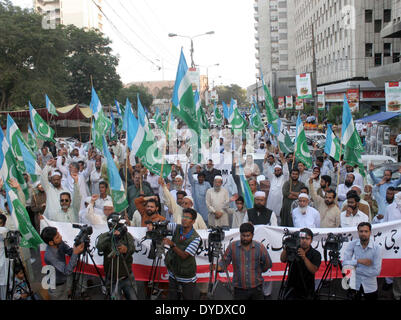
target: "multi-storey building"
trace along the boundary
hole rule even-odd
[[[345,92],[350,89],[359,89],[359,100],[362,108],[370,106],[382,106],[384,101],[384,88],[376,86],[369,78],[369,70],[374,67],[382,66],[393,63],[394,59],[399,59],[400,49],[400,41],[396,39],[384,39],[379,35],[383,27],[392,22],[392,0],[363,0],[292,0],[294,9],[290,29],[295,32],[295,39],[294,43],[296,59],[296,73],[313,72],[313,52],[312,27],[314,35],[317,81],[318,90],[326,92],[326,102],[335,104],[343,101]]]
[[[273,97],[295,94],[295,57],[292,49],[293,35],[289,30],[289,25],[288,20],[291,13],[291,0],[255,0],[254,6],[256,50],[256,77],[260,79],[260,72],[262,72],[266,85],[268,86]],[[253,93],[254,96],[256,84],[248,88],[248,95]],[[263,99],[264,93],[259,82],[259,92],[258,96]]]
[[[103,17],[100,11],[102,0],[34,0],[34,8],[37,12],[46,16],[48,26],[49,25],[55,25],[62,24],[67,25],[72,24],[80,28],[95,29],[103,30]]]

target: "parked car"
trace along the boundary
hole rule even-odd
[[[398,180],[400,177],[399,169],[401,165],[401,163],[389,162],[388,163],[384,163],[377,165],[373,171],[373,174],[380,180],[383,176],[385,170],[391,170],[392,174],[392,180]],[[368,184],[374,184],[369,174],[369,172],[367,172],[367,180]]]

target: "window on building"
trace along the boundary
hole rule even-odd
[[[391,52],[392,44],[390,43],[384,43],[384,52],[383,50],[384,57],[388,57],[391,56]]]
[[[373,20],[373,10],[368,9],[370,10],[365,10],[365,23],[371,23]]]
[[[375,66],[381,66],[382,64],[382,55],[381,53],[377,53],[376,55],[375,53]]]
[[[373,44],[371,43],[366,43],[365,46],[365,57],[373,57]]]
[[[393,63],[397,63],[400,62],[400,52],[394,52],[393,55]]]
[[[383,22],[386,23],[391,22],[391,9],[385,9],[384,11],[383,18]]]
[[[375,20],[374,31],[376,33],[380,33],[382,28],[382,20]]]

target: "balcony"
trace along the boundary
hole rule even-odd
[[[257,21],[255,24],[254,22],[254,27],[256,31],[258,30],[259,24]]]
[[[254,19],[257,21],[259,21],[259,14],[257,13],[254,14]]]

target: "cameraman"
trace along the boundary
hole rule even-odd
[[[201,241],[200,237],[193,227],[194,224],[197,217],[197,213],[194,209],[188,208],[183,210],[182,222],[181,225],[174,223],[169,223],[167,227],[173,234],[172,239],[164,238],[162,244],[171,246],[166,255],[165,262],[169,275],[169,287],[168,300],[176,300],[180,297],[178,295],[179,287],[182,287],[182,296],[184,300],[195,300],[199,299],[199,290],[196,285],[197,275],[195,255]],[[150,224],[148,228],[153,228]]]
[[[120,221],[116,227],[115,221],[121,216],[119,214],[113,213],[108,217],[108,223],[110,231],[103,233],[98,237],[96,247],[100,253],[104,256],[104,269],[106,272],[108,280],[113,287],[119,285],[116,287],[117,293],[117,298],[119,298],[122,291],[124,293],[126,300],[136,300],[136,294],[131,282],[131,280],[134,281],[132,272],[133,254],[135,250],[134,238],[127,230],[125,225],[120,226]]]
[[[62,239],[62,237],[56,227],[45,227],[41,233],[41,237],[47,245],[44,257],[44,260],[47,265],[52,265],[56,271],[56,288],[48,290],[51,300],[67,300],[68,296],[67,295],[68,288],[67,287],[67,277],[72,274],[77,263],[79,256],[84,251],[84,243],[82,243],[76,247],[70,248]],[[66,255],[71,256],[69,263],[66,265]]]
[[[319,269],[321,262],[321,255],[318,251],[311,247],[311,245],[313,238],[313,232],[307,228],[301,229],[299,234],[300,238],[300,246],[297,250],[297,255],[294,261],[290,263],[290,267],[288,275],[287,286],[285,294],[286,300],[308,300],[313,298],[315,286],[315,274]],[[287,253],[288,248],[284,247],[280,257],[281,262],[285,263],[289,261]]]

